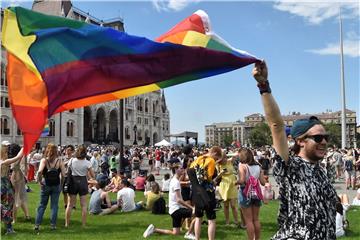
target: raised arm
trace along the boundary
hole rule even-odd
[[[19,160],[23,157],[23,148],[21,148],[21,149],[17,155],[13,158],[7,159],[0,164],[4,165],[9,165]]]
[[[285,126],[278,106],[274,98],[271,93],[271,90],[269,86],[268,76],[268,72],[267,67],[265,61],[261,61],[263,62],[256,63],[253,71],[253,75],[255,79],[258,83],[258,85],[261,95],[264,110],[266,119],[269,126],[271,130],[273,142],[274,147],[277,153],[287,162],[289,155],[287,140],[285,132]]]

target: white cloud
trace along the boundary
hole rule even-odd
[[[339,16],[339,6],[341,6],[342,14],[343,18],[354,18],[359,17],[359,3],[356,1],[350,1],[339,3],[329,2],[325,1],[313,2],[305,1],[301,2],[297,2],[286,0],[281,0],[274,3],[274,8],[278,10],[288,12],[294,15],[302,17],[310,24],[319,24],[328,19],[334,18]]]
[[[343,42],[343,54],[351,57],[360,57],[360,46],[359,48],[360,42],[360,37],[355,34],[357,33],[353,32],[348,32],[350,33],[347,33],[345,38],[346,38]],[[306,50],[309,52],[321,55],[339,55],[340,51],[340,43],[330,43],[324,48],[318,49],[314,49]]]
[[[9,2],[9,6],[13,7],[18,6],[20,5],[20,1],[18,0],[12,0]]]
[[[152,0],[152,3],[154,7],[155,7],[157,11],[179,11],[183,9],[189,5],[195,3],[199,1],[200,0]]]

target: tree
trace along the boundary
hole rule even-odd
[[[227,147],[231,145],[233,141],[233,139],[232,135],[225,135],[224,138],[224,143],[225,147]]]
[[[341,147],[341,129],[340,125],[338,125],[334,123],[327,123],[329,124],[324,124],[324,126],[326,130],[329,135],[329,143],[328,141],[329,146],[333,146],[335,145],[337,147]]]
[[[261,123],[259,124],[258,124],[250,131],[249,136],[249,141],[253,147],[259,147],[267,145],[272,145],[272,141],[271,132],[269,126],[265,123]]]

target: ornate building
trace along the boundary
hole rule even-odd
[[[44,145],[50,142],[63,145],[70,144],[119,142],[119,123],[120,115],[119,100],[100,104],[94,105],[57,114],[49,119],[49,136],[39,138],[39,144]],[[169,111],[167,108],[164,92],[159,90],[151,93],[130,97],[124,100],[124,145],[151,145],[165,138],[170,135],[170,122]],[[106,27],[111,27],[120,31],[124,31],[124,26],[122,18],[115,18],[107,20],[101,20],[73,6],[71,1],[67,1],[35,0],[32,7],[34,11],[42,12],[48,14],[70,18],[89,23]],[[1,127],[0,132],[1,136],[1,140],[20,143],[22,142],[22,136],[12,115],[7,89],[6,72],[6,53],[2,47],[1,52],[1,104],[0,113]],[[3,18],[3,12],[1,12],[1,23]]]
[[[245,122],[238,121],[234,122],[224,123],[214,123],[210,125],[205,125],[205,141],[206,145],[217,145],[224,146],[226,136],[231,136],[233,141],[238,141],[242,144],[248,144],[248,135],[252,128],[256,126],[257,124],[265,122],[265,118],[262,114],[256,113],[245,117]],[[314,115],[318,117],[324,124],[333,123],[339,125],[341,124],[341,111],[334,112],[330,111],[325,111],[327,112],[316,114],[301,114],[298,112],[294,112],[288,115],[282,116],[284,121],[285,125],[291,127],[294,121],[298,119],[307,118]],[[350,110],[346,110],[346,138],[347,146],[356,146],[356,133],[357,129],[356,120],[356,112]]]

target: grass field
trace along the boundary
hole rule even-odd
[[[2,226],[2,239],[44,239],[48,240],[63,239],[76,239],[97,240],[104,239],[108,240],[113,239],[143,239],[142,235],[147,226],[152,222],[156,227],[169,229],[171,226],[171,217],[168,215],[154,215],[147,211],[143,211],[128,213],[122,213],[119,211],[112,215],[104,216],[88,216],[86,229],[81,228],[81,213],[79,203],[77,203],[77,209],[73,212],[69,229],[64,228],[64,207],[62,195],[60,197],[57,230],[53,231],[50,230],[49,216],[50,214],[49,204],[44,216],[44,220],[39,235],[35,235],[33,230],[34,218],[36,214],[36,210],[39,200],[39,187],[35,184],[29,184],[34,192],[28,193],[30,213],[32,218],[31,222],[25,222],[22,210],[18,212],[18,218],[14,228],[17,234],[9,236],[3,236],[4,230]],[[262,224],[261,239],[270,239],[277,229],[276,219],[278,208],[278,202],[273,200],[270,204],[262,206],[260,219]],[[237,239],[246,239],[246,234],[245,230],[228,227],[225,226],[223,211],[221,210],[217,212],[217,222],[216,239],[228,240]],[[347,237],[341,238],[345,240],[350,239],[360,239],[360,208],[351,208],[347,214],[351,226],[347,232]],[[177,237],[154,234],[148,238],[153,239],[184,239],[183,234]],[[202,239],[207,239],[207,226],[203,225],[202,234]],[[137,201],[143,200],[143,193],[137,193]],[[111,196],[115,201],[115,193]]]

